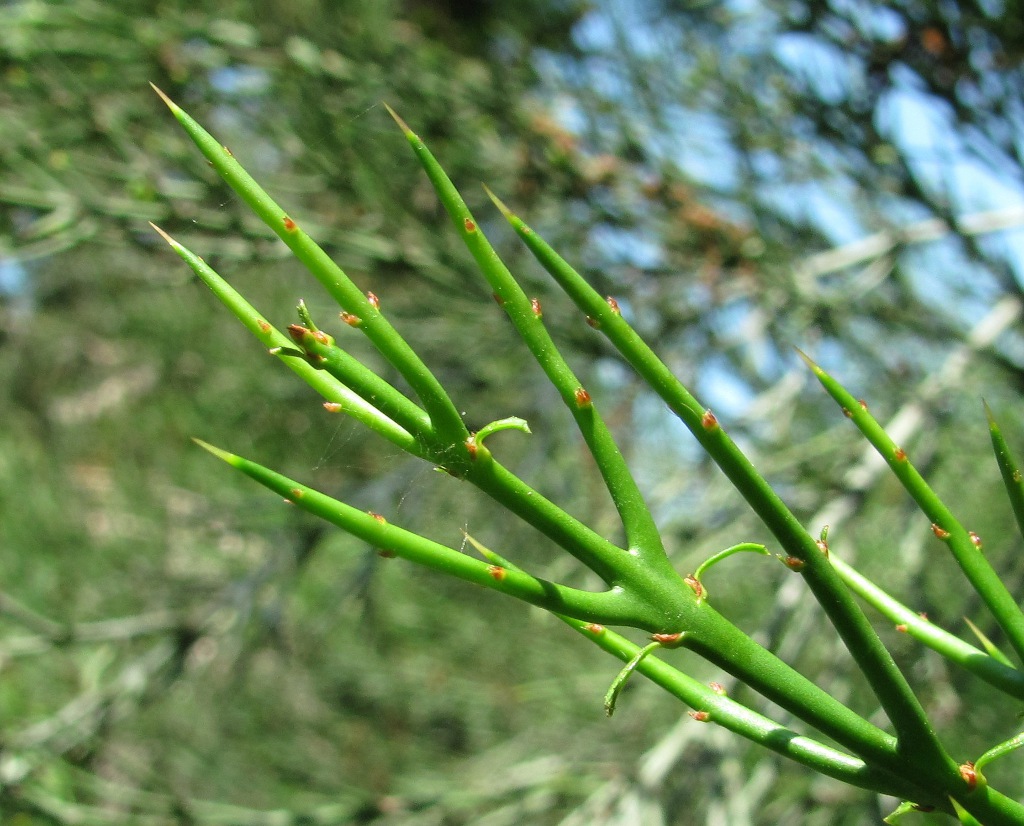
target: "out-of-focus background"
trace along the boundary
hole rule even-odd
[[[947,629],[966,633],[964,616],[999,637],[899,487],[866,458],[862,442],[793,356],[793,344],[808,350],[870,403],[1020,592],[1024,559],[987,443],[983,395],[1019,450],[1024,353],[1020,322],[1024,265],[1024,10],[1013,0],[965,2],[578,0],[324,0],[5,1],[0,10],[0,816],[10,824],[731,824],[859,824],[875,822],[891,802],[821,779],[688,716],[680,705],[636,678],[608,721],[601,697],[619,666],[540,612],[391,560],[287,507],[190,444],[195,434],[453,545],[463,530],[548,577],[585,584],[584,572],[480,496],[335,416],[238,327],[146,224],[155,221],[206,258],[279,324],[289,323],[297,297],[326,319],[331,305],[306,273],[218,181],[147,85],[152,80],[209,127],[386,310],[449,388],[472,426],[509,414],[527,417],[535,435],[504,434],[492,447],[541,490],[612,537],[618,530],[608,500],[555,395],[526,360],[381,103],[386,100],[429,142],[517,274],[544,303],[546,320],[616,428],[683,571],[730,543],[772,540],[683,432],[550,285],[482,195],[484,180],[609,295],[740,441],[809,527],[831,524],[831,548]],[[707,579],[718,608],[862,713],[876,708],[828,625],[783,566],[753,557],[731,559]],[[968,759],[1016,731],[1018,709],[886,627],[881,628],[958,758]],[[990,773],[1013,793],[1024,791],[1017,759]],[[723,679],[691,654],[672,655],[699,679]]]

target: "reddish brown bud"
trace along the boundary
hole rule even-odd
[[[507,571],[505,568],[495,565],[490,565],[488,568],[488,573],[496,580],[500,582],[505,579],[507,575]]]
[[[909,630],[907,624],[901,624],[903,623],[895,625],[895,630],[901,633],[905,633]]]
[[[853,414],[852,413],[848,408],[844,407],[841,407],[842,411],[845,417],[850,418],[852,418]]]
[[[531,309],[533,313],[537,318],[541,318],[543,314],[540,300],[537,298],[531,298]]]
[[[595,329],[600,329],[600,322],[596,319],[590,316],[586,316],[586,323],[590,326]]]
[[[799,571],[807,564],[802,560],[796,557],[790,556],[786,557],[780,557],[781,561],[789,568],[794,571]]]
[[[967,784],[969,791],[973,791],[977,786],[978,780],[978,774],[973,762],[969,761],[959,765],[959,771],[961,776]]]
[[[339,315],[342,321],[348,325],[354,327],[358,327],[362,322],[359,317],[346,311],[342,311]]]
[[[469,218],[464,219],[464,226],[466,231],[471,233],[476,231],[476,226],[474,222]]]
[[[382,514],[371,511],[366,512],[379,523],[383,525],[387,524],[386,519]]]
[[[289,217],[290,216],[284,215],[283,220],[284,228],[289,232],[295,231],[297,225],[294,220]]]
[[[333,339],[326,333],[320,330],[312,331],[313,336],[317,342],[325,346],[329,346],[333,344]]]
[[[596,635],[600,635],[605,632],[605,628],[603,625],[596,623],[590,623],[585,626],[583,630],[589,633]]]
[[[497,293],[492,293],[492,297],[498,305],[504,307],[505,301],[503,297]]]
[[[819,539],[814,542],[818,548],[824,555],[827,559],[829,556],[829,547],[826,541]]]
[[[261,320],[257,323],[259,327],[262,332],[267,332],[271,329],[271,325],[265,321]]]
[[[715,430],[718,426],[718,422],[717,418],[710,409],[707,409],[702,416],[701,423],[702,427],[706,430]]]
[[[586,408],[592,406],[592,398],[588,391],[585,388],[581,387],[576,389],[574,394],[576,403],[579,408]]]
[[[706,722],[710,720],[710,713],[706,711],[694,711],[692,710],[687,713],[694,719],[699,722]]]
[[[681,645],[685,636],[683,631],[673,633],[657,633],[651,635],[651,640],[667,648],[673,648]]]
[[[983,546],[982,541],[979,535],[975,531],[970,531],[969,536],[971,541],[978,550],[981,550]]]
[[[859,399],[858,402],[861,407],[864,411],[868,411],[868,406],[865,400],[863,399]]]
[[[343,409],[343,405],[339,403],[333,402],[324,402],[323,406],[328,412],[333,413],[340,413]]]
[[[376,310],[380,310],[380,301],[378,297],[372,292],[369,291],[365,294],[368,300],[372,307]]]
[[[395,551],[388,549],[377,549],[377,555],[382,558],[387,559],[392,559],[397,557],[397,553]]]
[[[688,575],[683,579],[689,587],[693,590],[697,597],[698,601],[704,597],[705,590],[701,582],[693,575]]]
[[[465,446],[471,460],[475,460],[477,458],[479,445],[478,444],[475,433],[473,433],[464,442]]]
[[[301,489],[297,488],[292,488],[289,492],[293,500],[301,499],[304,495],[304,493]]]
[[[226,145],[222,145],[223,150],[228,156],[233,157],[233,153],[231,151]]]
[[[297,343],[301,345],[304,338],[310,331],[306,328],[297,324],[292,324],[287,327],[287,331],[292,339]]]
[[[926,612],[919,612],[918,615],[921,619],[927,622],[928,620],[928,616]]]
[[[611,296],[606,297],[606,301],[613,313],[617,315],[621,315],[621,312],[619,304],[615,298]]]
[[[709,688],[716,694],[720,696],[726,696],[727,692],[724,686],[717,682],[709,682]]]
[[[897,461],[902,462],[907,461],[907,454],[902,448],[898,447],[894,451],[894,456]]]
[[[942,540],[949,538],[950,534],[949,532],[938,525],[932,522],[931,528],[933,532],[936,537]]]

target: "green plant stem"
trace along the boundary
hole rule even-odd
[[[987,785],[981,783],[973,792],[951,795],[956,804],[976,818],[974,822],[983,826],[1021,826],[1024,822],[1024,806]]]
[[[604,537],[535,490],[490,455],[484,455],[470,465],[465,477],[468,481],[541,532],[582,562],[610,585],[621,586],[623,566],[631,565],[631,557],[628,552]],[[687,588],[677,574],[677,579],[681,588]]]
[[[412,434],[362,398],[355,392],[327,373],[314,368],[303,359],[291,355],[292,340],[277,329],[250,304],[201,258],[176,241],[161,229],[151,224],[154,228],[216,296],[266,348],[276,352],[277,357],[325,399],[340,405],[343,411],[403,450],[419,455],[420,444]]]
[[[968,532],[931,488],[909,460],[904,450],[895,444],[882,427],[861,403],[831,376],[807,357],[803,356],[818,380],[882,457],[921,510],[932,523],[934,532],[949,549],[957,563],[1007,636],[1008,641],[1020,660],[1024,663],[1024,614],[998,574],[980,551],[980,542]]]
[[[649,655],[661,644],[642,647],[606,627],[556,613],[556,617],[604,650],[631,666],[632,670],[642,674],[698,712],[708,713],[707,721],[721,726],[815,770],[859,787],[914,800],[928,800],[932,794],[900,775],[867,764],[862,760],[794,732],[730,699],[721,691],[700,683],[662,660]],[[514,570],[517,566],[466,534],[467,541],[492,563]],[[893,739],[876,729],[869,736],[885,738],[885,753],[891,757],[895,752]]]
[[[1016,735],[1012,738],[991,748],[975,761],[975,767],[979,772],[983,770],[985,766],[994,760],[998,759],[1024,746],[1024,732]]]
[[[694,578],[703,584],[703,576],[709,569],[723,560],[738,553],[746,552],[750,553],[754,553],[765,556],[771,556],[767,547],[759,543],[745,542],[727,548],[713,555],[699,565],[693,574]]]
[[[289,328],[293,339],[304,351],[315,368],[324,370],[354,391],[367,402],[401,425],[424,443],[431,441],[432,431],[429,415],[421,408],[394,387],[340,347],[329,336],[326,340],[310,331],[300,332],[306,328],[295,326]]]
[[[869,766],[864,761],[792,731],[702,684],[655,656],[649,654],[640,659],[634,669],[696,711],[708,713],[707,722],[714,723],[816,771],[854,786],[907,799],[924,800],[931,796],[927,791],[908,780],[890,772]],[[595,628],[590,624],[566,616],[556,615],[564,622],[605,651],[628,664],[642,651],[641,647],[607,628]]]
[[[392,111],[393,116],[406,136],[451,218],[454,225],[522,339],[572,414],[597,464],[624,526],[628,548],[650,565],[665,570],[670,567],[657,527],[638,487],[610,432],[594,406],[593,401],[553,342],[543,323],[541,305],[529,298],[498,256],[454,185],[420,138]]]
[[[1002,663],[975,647],[935,625],[895,599],[833,554],[831,558],[832,565],[851,589],[884,616],[898,626],[912,637],[949,660],[1013,697],[1024,700],[1024,673]]]
[[[719,425],[622,317],[616,303],[602,298],[562,257],[495,197],[496,204],[544,268],[585,314],[597,321],[597,326],[628,362],[677,415],[782,545],[787,553],[804,563],[800,572],[861,669],[897,732],[901,750],[917,761],[943,768],[952,778],[957,767],[943,749],[916,696],[859,607],[806,530]]]
[[[1024,535],[1024,474],[1019,463],[1011,451],[990,409],[986,402],[985,409],[989,425],[991,439],[1001,476],[1011,504],[1020,532]]]
[[[683,640],[683,645],[742,681],[756,691],[870,763],[886,767],[899,773],[905,761],[900,754],[901,746],[895,738],[858,715],[759,644],[706,603],[701,604]]]
[[[519,570],[491,565],[387,522],[383,517],[354,508],[256,463],[196,439],[197,444],[294,505],[337,526],[371,545],[433,570],[506,594],[553,612],[566,613],[589,622],[629,625],[637,610],[627,596],[617,590],[597,593],[570,588],[535,577]]]
[[[215,140],[203,127],[154,86],[156,91],[192,140],[222,178],[242,199],[284,242],[343,309],[359,320],[359,328],[410,385],[423,404],[437,433],[449,444],[457,444],[468,438],[468,432],[454,404],[438,381],[414,351],[365,295],[338,266],[252,178],[234,158],[228,149]]]
[[[555,612],[587,621],[657,630],[666,621],[661,604],[653,615],[649,604],[620,588],[597,594],[557,585],[504,566],[495,568],[332,498],[262,466],[197,440],[202,447],[300,508],[326,520],[365,541],[423,566],[502,592]],[[854,713],[785,664],[704,603],[697,607],[694,594],[686,587],[674,595],[674,620],[687,630],[684,643],[862,757],[882,766],[898,765],[896,740]]]

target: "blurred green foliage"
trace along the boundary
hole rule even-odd
[[[650,688],[631,684],[613,721],[603,719],[600,700],[616,668],[536,612],[395,563],[292,512],[213,464],[187,440],[197,434],[450,543],[469,525],[484,543],[523,547],[533,568],[569,582],[581,573],[449,479],[397,456],[382,443],[329,415],[215,306],[145,225],[153,219],[210,260],[276,322],[287,323],[299,295],[316,311],[327,307],[273,239],[216,181],[147,87],[153,80],[211,127],[359,282],[373,291],[476,424],[515,413],[531,420],[533,438],[500,437],[519,472],[601,531],[612,523],[592,467],[504,325],[380,102],[387,99],[422,134],[466,193],[483,179],[621,302],[662,353],[713,398],[731,374],[757,395],[745,418],[731,423],[762,455],[766,472],[803,517],[836,522],[832,547],[951,629],[978,606],[948,587],[952,569],[934,556],[896,483],[853,472],[863,447],[820,394],[806,395],[783,347],[816,341],[844,365],[833,371],[864,391],[883,420],[919,397],[926,403],[905,446],[986,540],[986,549],[1020,584],[1019,541],[1000,499],[977,396],[983,389],[1010,435],[1019,431],[1020,335],[967,347],[963,365],[949,360],[973,329],[911,276],[914,250],[897,251],[889,278],[851,269],[794,276],[800,257],[830,244],[822,228],[773,215],[752,185],[719,192],[643,142],[676,121],[644,121],[628,101],[659,109],[650,87],[675,91],[680,102],[712,99],[747,131],[746,152],[785,148],[801,89],[778,86],[778,97],[737,96],[758,66],[731,61],[728,15],[688,8],[689,44],[701,58],[660,76],[621,43],[602,54],[579,31],[595,11],[579,2],[123,2],[15,2],[0,7],[0,387],[0,640],[0,815],[14,823],[700,823],[864,823],[880,804],[694,724]],[[547,287],[511,237],[495,243],[544,301],[545,313],[601,391],[608,418],[623,434],[683,568],[728,543],[767,538],[725,487],[673,428]],[[831,637],[777,569],[758,559],[737,561],[728,585],[708,577],[720,605],[857,708],[868,702]],[[939,721],[974,757],[1017,713],[892,634],[893,645]],[[644,70],[603,86],[593,65],[613,58]],[[1005,277],[986,289],[987,304],[1020,293]],[[542,68],[555,58],[574,68],[555,75]],[[652,262],[636,240],[662,246]]]

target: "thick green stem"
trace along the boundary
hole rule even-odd
[[[711,411],[707,412],[623,318],[615,301],[601,297],[577,272],[519,218],[495,199],[502,211],[534,255],[583,312],[598,322],[598,327],[625,358],[682,421],[791,556],[803,563],[801,573],[860,668],[896,729],[901,747],[921,760],[954,770],[913,691],[853,598],[802,525],[723,430]]]
[[[466,479],[515,514],[547,536],[586,565],[611,586],[626,591],[639,607],[636,621],[627,624],[655,632],[674,632],[685,626],[687,617],[697,602],[696,594],[673,568],[655,569],[637,555],[612,543],[530,487],[489,455],[483,455],[470,466]]]
[[[899,748],[896,738],[868,722],[761,646],[704,602],[699,610],[693,633],[685,635],[684,645],[739,679],[764,696],[822,732],[870,763],[893,768],[899,765]]]
[[[558,618],[604,650],[626,663],[630,674],[634,671],[644,675],[695,710],[695,719],[719,725],[820,772],[856,786],[917,801],[936,800],[940,807],[945,803],[943,795],[936,796],[898,772],[893,773],[791,731],[725,696],[724,690],[701,684],[651,653],[666,644],[659,641],[643,648],[600,624],[588,623],[557,613]],[[854,723],[864,737],[856,742],[872,741],[887,757],[895,755],[895,744],[891,737],[858,718]],[[467,535],[467,540],[490,562],[514,570],[516,565]],[[675,636],[673,648],[685,645],[691,634],[685,632]],[[604,704],[608,711],[608,695]],[[811,690],[821,692],[812,685]]]
[[[909,779],[877,767],[807,737],[798,734],[744,706],[692,678],[655,656],[649,654],[639,661],[634,669],[699,713],[697,719],[721,726],[820,773],[854,786],[897,797],[919,801],[928,800],[933,795]],[[627,663],[637,656],[641,647],[609,629],[563,616],[558,617],[607,652]]]

